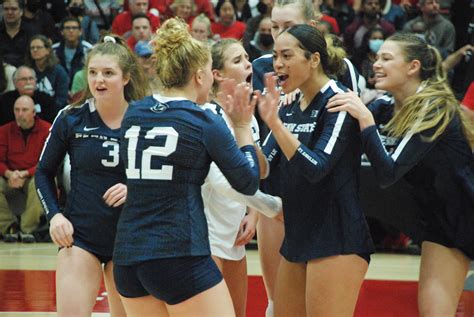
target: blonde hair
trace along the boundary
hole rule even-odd
[[[189,32],[188,25],[182,19],[172,18],[167,20],[158,30],[153,40],[154,46],[154,55],[157,61],[156,66],[156,71],[162,83],[164,88],[177,88],[184,87],[189,81],[194,73],[209,62],[210,56],[209,48],[203,43],[193,38]]]
[[[138,100],[143,98],[147,95],[146,84],[146,80],[142,68],[138,62],[136,56],[128,47],[121,37],[114,35],[108,35],[103,38],[113,38],[115,41],[105,41],[103,39],[90,50],[87,55],[84,67],[84,71],[85,81],[88,82],[88,66],[92,58],[97,55],[109,55],[117,58],[117,62],[124,76],[129,76],[129,81],[124,88],[124,96],[127,101]],[[88,84],[81,97],[74,105],[80,105],[93,96],[88,86]]]
[[[205,15],[206,14],[201,13],[195,17],[192,23],[191,28],[193,28],[195,23],[198,22],[205,24],[206,28],[208,32],[208,37],[209,39],[212,38],[213,32],[212,34],[211,23],[210,19]]]
[[[347,55],[342,43],[338,38],[338,37],[332,34],[325,34],[324,38],[326,42],[327,47],[328,59],[328,73],[333,75],[337,77],[343,75],[346,69],[346,65],[344,59]]]
[[[305,21],[309,22],[316,19],[315,18],[314,9],[313,4],[311,0],[275,0],[274,3],[274,7],[281,7],[292,4],[296,4],[301,11],[303,17]]]
[[[431,142],[441,136],[455,116],[459,116],[461,120],[463,130],[472,149],[474,145],[474,130],[471,123],[465,116],[446,79],[446,75],[441,63],[441,57],[437,49],[429,45],[424,41],[415,35],[408,33],[399,33],[388,38],[387,41],[399,42],[406,61],[409,62],[417,60],[421,63],[420,72],[421,85],[422,89],[415,94],[407,98],[401,108],[387,124],[385,130],[392,136],[400,138],[408,134],[412,134],[419,133],[432,128],[437,127],[432,135],[426,138],[426,141]]]

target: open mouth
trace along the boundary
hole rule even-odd
[[[285,74],[279,74],[278,76],[277,74],[278,81],[278,85],[282,86],[285,83],[289,76]]]
[[[99,87],[95,89],[98,91],[101,92],[108,90],[107,89],[103,87]]]
[[[252,81],[252,73],[250,73],[246,78],[246,82],[250,84]]]

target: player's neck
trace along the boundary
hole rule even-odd
[[[325,84],[330,80],[325,74],[319,73],[312,76],[299,88],[303,94],[303,98],[300,104],[301,111],[302,110],[306,109],[314,98],[320,91]]]
[[[175,88],[166,88],[162,90],[160,94],[165,97],[169,97],[174,98],[178,97],[187,99],[192,101],[195,102],[197,98],[197,95],[194,90]]]

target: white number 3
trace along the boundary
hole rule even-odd
[[[101,162],[105,167],[116,167],[119,163],[119,145],[117,142],[111,141],[105,141],[102,145],[103,148],[111,147],[113,148],[109,151],[109,155],[111,158],[111,162],[106,159],[102,159]]]

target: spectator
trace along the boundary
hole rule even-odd
[[[440,14],[440,6],[438,0],[420,0],[418,5],[421,11],[421,15],[409,21],[405,25],[404,30],[411,32],[414,24],[418,22],[424,22],[426,28],[425,33],[425,38],[428,43],[440,49],[442,55],[446,56],[447,55],[454,51],[456,35],[454,27],[452,23]]]
[[[337,21],[334,17],[329,16],[321,11],[320,7],[322,3],[322,0],[313,0],[313,5],[315,13],[316,16],[321,15],[319,18],[320,23],[328,23],[330,26],[329,32],[335,34],[339,34],[340,30]]]
[[[131,35],[132,29],[132,17],[139,14],[146,14],[150,21],[152,27],[153,33],[160,25],[160,21],[158,17],[148,12],[148,0],[130,0],[129,11],[125,11],[116,16],[112,24],[112,32],[122,36],[126,39]]]
[[[82,39],[83,40],[88,42],[94,44],[99,40],[100,36],[99,30],[97,25],[95,21],[89,16],[85,14],[85,9],[84,0],[70,0],[67,8],[70,15],[74,17],[78,18],[81,23]]]
[[[86,11],[86,15],[90,16],[96,23],[100,29],[107,30],[111,27],[111,22],[116,15],[117,15],[118,11],[121,7],[117,0],[84,0],[85,9]]]
[[[28,243],[35,242],[35,238],[32,234],[38,227],[42,213],[42,208],[36,193],[34,176],[39,157],[51,125],[47,122],[35,117],[35,105],[30,96],[20,96],[15,102],[14,106],[15,120],[0,127],[0,176],[0,220],[0,229],[4,237],[5,242],[16,242],[20,237],[22,242]],[[6,198],[16,192],[23,192],[26,196],[26,203],[24,212],[20,215],[20,223],[18,224],[15,214],[11,211]]]
[[[261,20],[259,26],[258,30],[255,34],[254,39],[250,42],[250,46],[248,51],[249,57],[250,62],[259,57],[263,55],[272,53],[274,41],[271,32],[272,28],[272,24],[271,19],[268,17]]]
[[[7,92],[0,96],[0,126],[15,119],[13,108],[15,102],[20,96],[25,95],[29,96],[35,101],[35,113],[42,119],[52,123],[57,113],[57,110],[55,104],[54,99],[48,95],[42,92],[36,90],[36,76],[34,70],[27,66],[21,66],[13,73],[13,80],[16,90]]]
[[[59,63],[59,61],[52,49],[52,44],[50,39],[43,35],[36,35],[31,38],[29,46],[29,52],[26,57],[26,64],[34,69],[36,73],[36,82],[37,90],[45,93],[54,98],[56,103],[56,107],[58,111],[67,105],[68,97],[69,78],[66,71]]]
[[[360,15],[356,20],[347,27],[344,33],[344,44],[349,54],[353,55],[357,49],[361,47],[363,37],[369,29],[377,26],[383,29],[387,37],[396,31],[394,27],[391,23],[381,19],[381,9],[379,0],[363,0]]]
[[[27,24],[23,23],[21,18],[23,13],[24,4],[23,0],[3,0],[3,13],[4,11],[3,23],[0,23],[0,55],[2,55],[5,62],[16,67],[20,66],[23,62],[23,58],[26,53],[29,41],[34,32]]]
[[[0,65],[2,66],[0,69],[0,95],[5,92],[10,91],[16,89],[14,88],[13,79],[13,73],[14,73],[16,69],[17,68],[7,63],[3,62],[3,58],[1,54],[0,56]]]
[[[251,18],[252,14],[251,9],[249,4],[249,0],[233,0],[234,2],[234,6],[236,9],[235,13],[236,15],[236,19],[239,21],[245,22]]]
[[[326,1],[321,7],[321,11],[322,13],[335,18],[337,22],[340,29],[343,30],[352,23],[355,17],[354,11],[350,5],[344,0],[335,0],[331,1]]]
[[[211,45],[213,43],[212,38],[213,36],[211,28],[211,22],[209,18],[205,15],[201,13],[193,20],[191,27],[191,33],[192,37],[201,41],[207,42]]]
[[[127,44],[132,51],[135,49],[135,46],[138,41],[150,41],[152,36],[152,32],[151,28],[152,28],[149,18],[146,14],[137,14],[132,19],[132,31],[131,35],[127,40]]]
[[[59,34],[56,28],[54,20],[48,12],[41,9],[41,0],[25,0],[25,7],[23,12],[22,21],[30,25],[30,26],[37,34],[41,34],[46,35],[54,41],[59,40]]]
[[[219,0],[216,6],[216,11],[220,21],[212,23],[211,28],[213,33],[221,38],[232,38],[240,40],[243,36],[246,28],[246,24],[238,20],[237,22],[235,13],[236,9],[235,7],[235,3],[230,0]]]
[[[66,16],[67,11],[66,10],[66,1],[64,0],[48,0],[44,1],[44,0],[39,2],[42,10],[49,12],[52,16],[54,20],[55,23],[60,23]]]
[[[396,30],[402,30],[406,22],[407,17],[405,11],[398,5],[393,3],[392,0],[382,0],[381,3],[381,7],[383,7],[382,12],[382,18],[389,22],[394,26]]]
[[[152,56],[152,48],[149,42],[143,41],[139,41],[135,47],[135,52],[138,57],[138,61],[143,68],[146,77],[149,85],[149,93],[153,94],[159,92],[162,88],[160,81],[156,73],[154,62],[154,58]]]
[[[174,0],[172,4],[171,5],[171,9],[173,13],[173,17],[178,17],[184,20],[188,25],[192,25],[192,22],[195,16],[196,8],[196,6],[194,0]]]
[[[257,9],[260,14],[251,18],[247,20],[246,25],[247,23],[246,29],[244,35],[242,39],[243,45],[246,51],[248,52],[252,49],[250,47],[250,43],[254,38],[255,34],[259,27],[261,20],[267,17],[269,18],[271,17],[271,13],[273,6],[273,0],[260,0],[257,5]]]
[[[62,40],[52,45],[52,47],[61,64],[67,71],[69,78],[69,83],[72,83],[72,80],[76,72],[83,68],[86,54],[93,45],[88,42],[81,39],[81,23],[76,17],[66,17],[61,24],[61,28]]]

